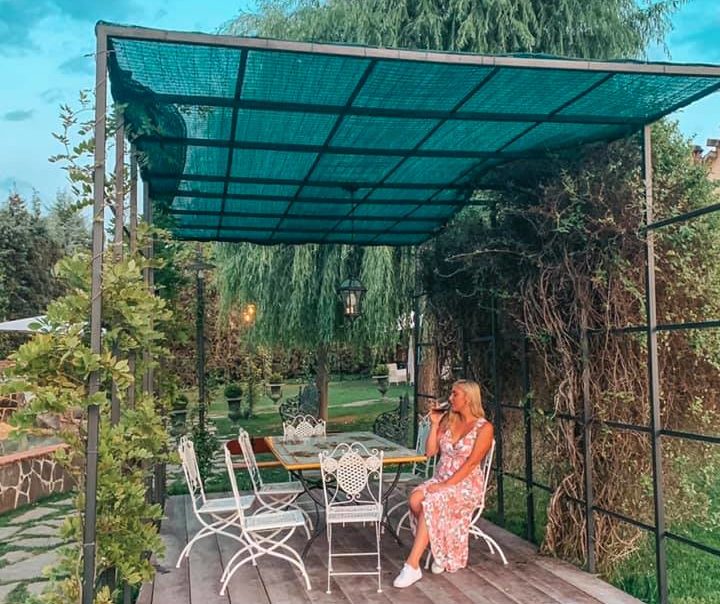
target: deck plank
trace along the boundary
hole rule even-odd
[[[254,604],[271,604],[257,568],[248,563],[236,571],[229,583],[226,592],[232,604],[246,604],[250,601]],[[219,548],[222,568],[224,570],[232,557],[240,548],[240,544],[230,539],[221,536],[217,539]]]
[[[189,565],[187,560],[183,561],[179,569],[174,568],[177,560],[188,539],[186,527],[185,510],[186,497],[171,497],[166,500],[165,511],[165,518],[161,524],[160,532],[166,547],[166,551],[162,560],[156,561],[156,573],[152,591],[152,604],[168,604],[172,602],[190,602],[190,588]]]
[[[212,535],[201,539],[195,543],[191,550],[189,558],[190,592],[190,604],[230,604],[229,594],[220,597],[219,592],[221,584],[220,579],[223,570],[220,558],[220,552],[216,535]],[[187,532],[190,538],[202,527],[194,515],[191,502],[188,496],[185,500],[185,513]],[[176,601],[172,604],[181,604]]]

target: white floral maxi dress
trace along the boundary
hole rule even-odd
[[[436,562],[448,572],[454,572],[466,566],[468,557],[468,532],[473,513],[483,503],[484,491],[483,484],[484,480],[482,463],[478,464],[461,482],[444,488],[440,492],[428,493],[427,489],[430,485],[447,480],[458,471],[468,458],[474,446],[479,428],[487,422],[482,417],[471,430],[454,445],[450,429],[444,430],[439,439],[440,459],[433,477],[416,488],[424,493],[423,508],[430,541],[431,550]],[[415,516],[410,514],[412,527],[414,532]]]

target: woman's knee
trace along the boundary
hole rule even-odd
[[[409,506],[413,513],[417,516],[422,510],[422,503],[424,499],[424,494],[421,490],[416,490],[411,493],[409,500]]]

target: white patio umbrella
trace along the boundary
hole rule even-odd
[[[0,323],[0,332],[10,332],[33,333],[37,330],[30,327],[33,324],[42,323],[45,319],[44,315],[12,320]]]

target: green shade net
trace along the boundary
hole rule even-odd
[[[479,178],[494,167],[513,160],[537,157],[587,143],[618,139],[720,88],[720,68],[675,65],[669,74],[662,64],[573,62],[546,57],[475,57],[469,55],[391,51],[327,45],[293,44],[290,50],[264,40],[189,35],[174,41],[157,31],[107,25],[112,98],[125,106],[125,128],[142,156],[141,169],[156,208],[170,216],[175,236],[182,239],[248,241],[264,244],[321,242],[372,245],[414,245],[429,239],[469,200]]]

